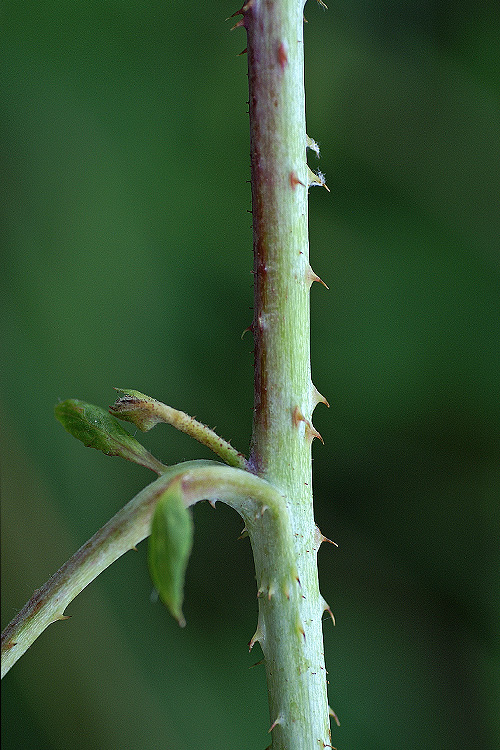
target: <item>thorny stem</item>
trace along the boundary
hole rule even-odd
[[[288,560],[287,573],[293,570],[291,547],[291,532],[282,496],[268,483],[246,471],[211,461],[189,461],[167,468],[160,477],[145,488],[119,511],[58,570],[32,597],[1,634],[2,678],[42,632],[53,622],[66,619],[64,612],[71,601],[93,580],[123,554],[133,548],[150,534],[152,516],[157,502],[173,481],[180,481],[185,504],[189,506],[203,499],[222,500],[237,510],[244,519],[250,534],[258,534],[266,518],[265,534],[270,534],[275,541],[270,560],[274,567],[276,560]],[[298,596],[296,578],[282,582],[297,608]],[[260,588],[267,591],[266,582],[258,579]]]
[[[312,281],[317,279],[309,264],[307,196],[309,184],[324,184],[321,177],[312,176],[306,162],[306,148],[314,143],[306,136],[304,79],[303,0],[249,0],[239,11],[242,17],[238,24],[247,30],[255,280],[253,332],[255,343],[254,418],[250,469],[270,482],[285,495],[294,539],[294,557],[302,594],[297,622],[285,596],[260,596],[259,627],[256,637],[264,652],[267,674],[273,750],[309,750],[331,746],[321,619],[327,605],[319,593],[316,553],[323,539],[313,520],[311,446],[314,437],[320,437],[311,424],[312,412],[318,401],[326,402],[311,382],[309,292]],[[251,537],[258,580],[262,563],[267,576],[283,577],[284,570],[270,571],[258,537]]]
[[[251,150],[255,293],[253,332],[255,343],[255,394],[252,448],[249,461],[204,426],[186,415],[155,402],[152,416],[176,425],[216,451],[225,460],[242,468],[195,462],[170,467],[103,527],[36,593],[2,635],[2,668],[5,673],[50,622],[64,618],[65,607],[97,574],[149,534],[152,512],[159,497],[172,479],[182,476],[182,489],[187,505],[203,498],[222,499],[237,509],[245,520],[254,553],[259,601],[259,621],[249,647],[259,641],[265,657],[271,722],[272,750],[315,750],[331,746],[328,706],[321,620],[324,611],[332,612],[318,590],[317,551],[324,538],[313,521],[311,444],[314,437],[321,438],[312,425],[312,413],[318,402],[328,403],[312,384],[310,369],[309,288],[317,278],[309,264],[307,208],[307,191],[311,184],[325,185],[322,176],[314,176],[306,164],[306,147],[318,151],[315,142],[306,135],[303,54],[303,0],[250,0],[235,14],[243,17],[237,24],[247,30]],[[126,398],[133,394],[142,403],[144,395],[125,391]]]

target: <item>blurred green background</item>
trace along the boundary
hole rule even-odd
[[[313,381],[332,405],[316,409],[315,422],[327,445],[314,445],[316,516],[322,531],[340,545],[319,552],[321,585],[338,621],[324,624],[331,704],[342,723],[333,729],[333,744],[341,750],[421,748],[498,750],[500,746],[499,574],[500,426],[500,22],[497,2],[333,2],[328,12],[309,2],[305,29],[308,133],[322,144],[321,166],[331,191],[310,191],[311,265],[330,287],[311,289]],[[223,22],[237,7],[227,0],[206,7],[177,1],[4,1],[2,13],[2,254],[1,261],[3,497],[3,625],[78,546],[154,476],[145,470],[85,449],[56,423],[52,410],[58,399],[76,397],[105,406],[114,400],[113,386],[139,389],[200,418],[244,450],[249,442],[252,411],[252,340],[240,334],[251,322],[252,284],[246,60],[244,32]],[[243,526],[234,511],[202,504],[195,509],[195,548],[188,572],[185,609],[188,626],[181,631],[160,604],[152,602],[143,544],[105,573],[69,606],[70,621],[51,626],[3,681],[3,741],[5,750],[262,749],[270,742],[264,672],[246,646],[255,629],[257,605],[249,542],[236,540]],[[210,455],[174,429],[158,427],[142,440],[165,463]]]

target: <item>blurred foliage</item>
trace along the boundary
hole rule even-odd
[[[322,144],[322,162],[331,191],[310,191],[312,267],[331,287],[312,289],[314,381],[333,406],[318,409],[314,418],[327,446],[314,445],[316,514],[320,528],[340,546],[319,552],[322,590],[337,616],[337,627],[324,623],[331,703],[342,723],[332,734],[338,750],[420,748],[496,750],[500,745],[499,677],[500,321],[499,311],[500,73],[498,3],[360,1],[333,4],[326,14],[312,2],[306,6],[306,67],[309,134]],[[147,471],[84,449],[52,417],[57,400],[75,396],[105,406],[114,400],[113,386],[127,384],[199,417],[243,450],[249,443],[252,402],[251,336],[239,337],[251,320],[252,282],[246,69],[244,33],[223,22],[237,8],[225,0],[208,9],[179,2],[60,1],[28,3],[5,0],[2,11],[2,223],[3,625],[50,574],[152,476]],[[99,750],[266,747],[268,722],[264,672],[246,648],[256,623],[255,583],[248,541],[238,541],[240,518],[222,506],[196,508],[194,551],[188,568],[184,631],[177,627],[161,604],[151,601],[144,546],[121,559],[70,605],[70,621],[53,624],[4,680],[3,741],[5,750]],[[164,463],[209,456],[200,445],[164,426],[140,439]]]

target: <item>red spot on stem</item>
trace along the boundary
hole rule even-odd
[[[283,72],[288,64],[287,50],[285,42],[281,42],[278,51],[278,61]]]
[[[290,183],[293,190],[295,190],[296,186],[299,184],[303,186],[304,187],[306,187],[303,182],[299,179],[295,171],[290,172]]]

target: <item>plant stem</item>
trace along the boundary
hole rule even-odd
[[[259,596],[260,641],[265,657],[274,750],[308,750],[330,746],[329,719],[321,619],[327,606],[319,592],[316,556],[322,539],[313,518],[311,447],[313,437],[319,437],[311,423],[311,414],[318,401],[324,401],[311,382],[309,291],[314,276],[309,265],[307,191],[310,182],[306,157],[303,28],[303,0],[250,0],[240,11],[248,39],[248,57],[255,285],[253,332],[255,343],[255,392],[252,446],[249,464],[254,472],[271,482],[286,498],[294,540],[294,558],[301,589],[300,622],[291,621],[292,611],[285,595]],[[263,577],[281,577],[285,571],[270,570],[260,537],[251,535],[258,581]]]
[[[54,621],[67,619],[64,613],[69,603],[96,577],[123,554],[133,548],[150,534],[152,516],[157,503],[172,484],[178,481],[186,506],[191,505],[203,499],[222,500],[237,510],[244,519],[250,534],[267,536],[266,545],[272,544],[271,564],[274,568],[276,560],[289,562],[285,567],[290,578],[281,582],[296,609],[298,601],[296,578],[293,577],[292,534],[281,494],[267,482],[246,471],[211,461],[200,460],[182,463],[165,469],[161,476],[145,488],[128,503],[70,558],[32,597],[3,631],[1,640],[2,678],[42,632]],[[259,587],[266,584],[260,580]]]
[[[204,498],[224,500],[243,515],[253,548],[259,599],[259,621],[249,647],[259,641],[265,657],[271,720],[272,750],[312,750],[331,746],[321,618],[329,608],[319,591],[316,554],[324,538],[316,527],[313,514],[311,447],[313,437],[320,437],[311,424],[313,408],[323,399],[311,382],[309,288],[316,277],[309,266],[307,195],[309,184],[324,184],[322,177],[312,178],[306,160],[306,147],[318,148],[306,135],[303,48],[303,0],[250,0],[237,12],[244,17],[236,24],[247,29],[248,43],[255,293],[253,332],[255,343],[255,400],[251,455],[248,460],[198,421],[134,391],[127,391],[112,411],[147,430],[158,420],[169,422],[204,443],[237,468],[201,461],[167,467],[157,464],[161,477],[142,491],[81,548],[32,598],[6,629],[2,637],[2,668],[5,673],[49,623],[63,618],[66,605],[107,566],[149,534],[153,509],[172,481],[179,480],[186,505]],[[123,435],[113,442],[117,427],[100,417],[99,423],[105,430],[105,443],[96,445],[88,434],[89,420],[84,423],[83,441],[114,455],[123,455]]]
[[[132,422],[143,431],[148,431],[151,427],[160,422],[164,422],[189,435],[209,448],[227,464],[242,469],[247,469],[247,461],[243,454],[238,451],[228,442],[211,429],[187,414],[135,390],[114,389],[123,394],[109,409],[110,413],[126,421]]]

